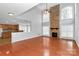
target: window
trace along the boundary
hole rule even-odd
[[[49,31],[49,26],[43,26],[43,35],[49,35],[50,33],[49,34],[50,29]]]
[[[50,36],[50,24],[49,13],[47,14],[43,14],[43,35],[48,36]]]
[[[66,7],[62,9],[62,14],[61,12],[62,18],[60,19],[72,19],[73,17],[73,11],[72,7]]]
[[[61,15],[60,22],[60,37],[63,38],[73,38],[73,18],[74,20],[73,13],[73,7],[70,6],[62,8],[61,13],[60,17]]]
[[[22,30],[24,32],[30,32],[31,31],[31,27],[30,24],[28,25],[19,25],[19,30]]]
[[[62,25],[61,28],[61,36],[64,37],[73,37],[73,28],[72,24],[70,25]]]
[[[27,32],[30,32],[31,31],[30,26],[31,25],[27,25]]]

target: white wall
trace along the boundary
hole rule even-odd
[[[75,40],[79,48],[79,3],[77,3],[75,7],[76,7],[75,10],[76,14],[75,15]]]
[[[30,26],[31,24],[31,31],[38,34],[42,34],[41,29],[42,31],[42,19],[41,10],[38,9],[38,6],[37,6],[33,8],[24,14],[25,17],[26,15],[26,19],[27,19],[31,22]]]
[[[31,38],[33,37],[42,35],[42,20],[41,16],[42,18],[41,11],[36,7],[35,7],[30,10],[24,13],[25,14],[21,16],[26,16],[26,20],[27,18],[31,23],[31,32],[30,33],[22,32],[18,32],[14,33],[16,32],[12,33],[12,42],[14,42],[26,39]]]

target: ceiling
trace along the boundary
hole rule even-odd
[[[0,3],[0,18],[9,18],[11,17],[7,14],[9,13],[10,13],[10,12],[15,14],[15,16],[16,16],[22,13],[23,12],[28,10],[33,7],[37,5],[39,3],[32,3],[34,4],[30,3],[25,3],[27,4],[23,3]]]
[[[24,13],[25,11],[25,13],[29,10],[36,6],[38,6],[35,8],[38,8],[40,10],[44,10],[45,8],[45,3],[0,3],[0,23],[19,23],[17,22],[22,23],[26,23],[24,22],[28,23],[29,21],[25,19],[26,17],[27,16],[23,15]],[[51,7],[58,4],[55,3],[49,3],[48,6],[49,9]],[[9,16],[8,13],[14,13],[14,16]],[[17,16],[18,16],[20,20],[16,21],[18,19]],[[20,14],[20,18],[19,16]],[[24,17],[21,17],[22,16]],[[12,19],[13,19],[13,20],[12,21]],[[15,20],[14,21],[14,19],[15,19]]]

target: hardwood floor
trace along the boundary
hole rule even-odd
[[[79,49],[76,44],[75,41],[68,40],[58,39],[60,38],[51,37],[39,36],[41,37],[37,37],[30,39],[21,41],[13,43],[14,44],[10,44],[0,45],[0,56],[79,56]]]

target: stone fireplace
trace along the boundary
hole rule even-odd
[[[58,36],[59,32],[59,13],[60,5],[57,5],[50,8],[50,29],[51,33],[50,31],[52,37],[58,37],[59,35]]]

